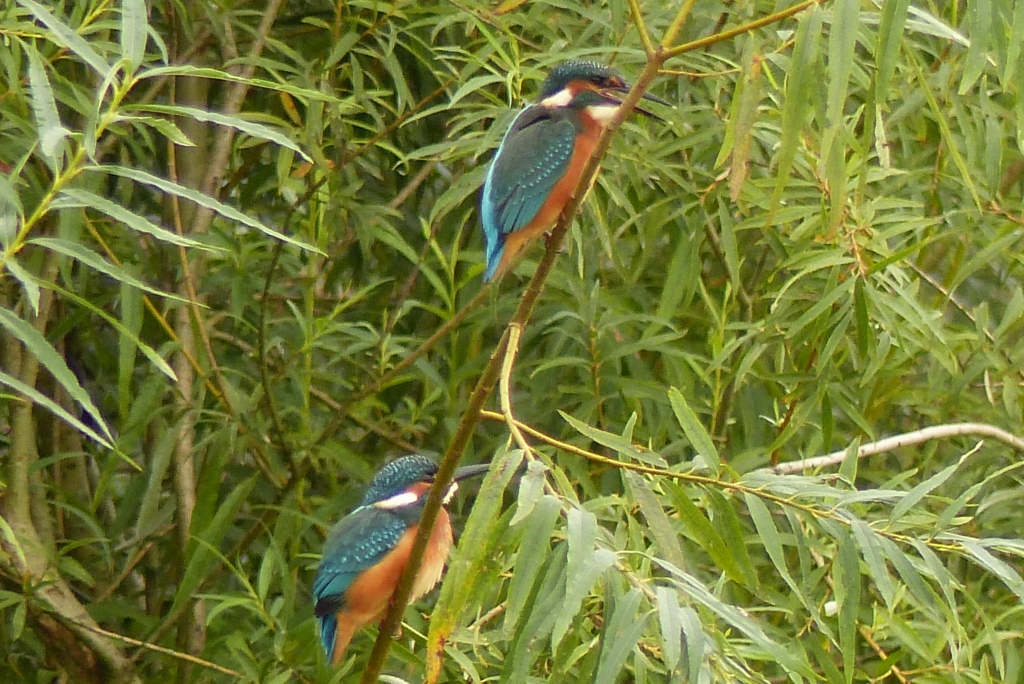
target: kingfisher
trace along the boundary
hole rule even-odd
[[[415,454],[398,458],[384,466],[374,477],[358,507],[336,524],[329,534],[312,588],[315,601],[314,612],[319,621],[322,645],[331,664],[340,663],[356,630],[372,622],[381,620],[387,612],[410,554],[428,493],[438,469],[437,463],[426,456]],[[413,585],[411,600],[415,600],[427,593],[440,580],[453,540],[452,528],[446,509],[441,507]],[[485,473],[490,466],[483,464],[459,467],[442,500],[447,507],[461,480]]]
[[[592,154],[601,134],[622,103],[622,96],[632,88],[613,68],[593,61],[574,60],[558,64],[549,73],[542,84],[539,102],[522,109],[506,133],[488,170],[482,190],[481,215],[486,244],[485,282],[505,274],[514,257],[526,243],[551,229],[572,196],[583,170]],[[634,111],[657,120],[663,119],[637,106]],[[645,93],[645,99],[664,104],[669,103]]]

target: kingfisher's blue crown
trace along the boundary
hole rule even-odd
[[[403,492],[416,483],[425,482],[431,482],[438,469],[437,462],[423,455],[415,454],[398,458],[384,466],[371,481],[369,487],[360,504],[366,506],[388,499]]]
[[[599,88],[620,87],[624,86],[624,81],[617,71],[605,65],[590,60],[570,60],[556,65],[548,74],[541,87],[541,100],[562,91],[571,81],[583,81],[593,84]]]

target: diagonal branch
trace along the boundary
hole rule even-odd
[[[633,109],[657,74],[665,58],[665,53],[659,50],[651,57],[632,90],[607,126],[580,178],[573,196],[550,235],[545,253],[511,320],[474,389],[455,434],[440,464],[426,502],[407,564],[387,615],[382,623],[372,653],[360,680],[361,684],[371,684],[377,681],[393,639],[409,601],[414,580],[420,566],[425,549],[442,504],[443,497],[480,418],[483,407],[495,384],[510,341],[512,329],[524,330],[529,321],[567,232],[591,186],[616,130]]]

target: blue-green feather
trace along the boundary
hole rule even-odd
[[[336,524],[330,533],[325,544],[323,556],[311,590],[315,601],[314,614],[319,618],[322,644],[329,658],[333,652],[336,633],[336,612],[345,608],[345,592],[359,574],[381,561],[398,543],[410,525],[407,519],[392,512],[368,506],[359,508]]]
[[[541,209],[554,187],[567,171],[573,152],[577,130],[572,118],[566,111],[534,105],[523,110],[515,119],[503,139],[486,175],[481,201],[481,218],[485,234],[487,267],[484,279],[491,280],[501,260],[507,236],[529,224]]]

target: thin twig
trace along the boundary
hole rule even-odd
[[[121,634],[103,629],[97,625],[78,622],[65,618],[70,623],[81,628],[91,631],[106,637],[120,641],[136,647],[156,652],[234,677],[238,679],[243,679],[242,673],[192,655],[160,646],[155,644],[137,640]]]
[[[503,360],[499,385],[499,395],[501,408],[506,424],[516,443],[523,452],[526,458],[532,460],[534,457],[532,448],[526,441],[518,426],[513,414],[510,395],[511,374],[518,351],[522,328],[517,324],[511,324],[509,328],[509,341]]]
[[[1000,428],[988,424],[978,423],[955,423],[928,427],[920,430],[891,437],[863,445],[857,450],[857,457],[862,458],[907,446],[911,446],[932,440],[967,435],[979,435],[993,438],[1006,444],[1019,451],[1024,452],[1024,440]],[[778,474],[791,474],[807,469],[814,469],[839,464],[846,458],[847,450],[840,450],[824,456],[783,463],[765,470]]]
[[[718,33],[666,50],[665,57],[670,58],[705,47],[709,45],[731,39],[737,36],[780,21],[796,14],[816,4],[824,4],[827,0],[805,0],[805,1],[786,9],[729,30]]]

